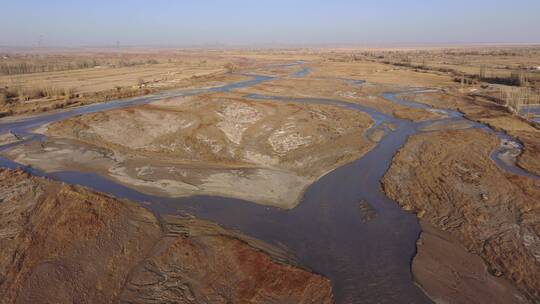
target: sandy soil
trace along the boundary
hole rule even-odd
[[[424,291],[437,303],[498,303],[502,304],[511,303],[529,303],[512,284],[506,279],[492,275],[487,268],[482,258],[475,254],[468,252],[458,239],[451,234],[434,227],[428,222],[424,220],[421,224],[423,231],[417,243],[417,254],[413,260],[412,269],[415,281],[419,283]]]
[[[0,134],[0,145],[5,145],[19,141],[19,139],[10,133]]]
[[[452,241],[435,245],[419,246],[419,253],[413,269],[418,282],[433,298],[451,302],[456,301],[466,303],[471,297],[479,301],[486,299],[486,304],[499,291],[503,293],[506,287],[492,288],[496,280],[485,273],[479,272],[482,267],[478,259],[470,261],[478,271],[470,267],[460,268],[463,261],[459,256],[465,256],[462,248],[473,254],[478,255],[486,262],[490,274],[510,280],[529,301],[540,301],[540,280],[537,275],[540,271],[540,239],[539,220],[540,182],[502,172],[489,157],[492,149],[498,145],[498,139],[480,130],[473,130],[426,133],[412,137],[395,158],[383,181],[385,192],[405,209],[415,211],[423,220],[423,230],[434,231],[426,223],[444,231],[460,244]],[[476,272],[475,288],[463,288],[457,293],[453,293],[467,278],[470,271]],[[456,257],[455,261],[445,260],[440,251],[443,245],[451,255]],[[432,264],[454,264],[450,266],[441,266],[441,271],[428,271]],[[483,290],[489,290],[490,296],[476,297]],[[421,237],[432,243],[433,236],[428,235]],[[501,294],[500,299],[505,299]]]
[[[174,197],[202,194],[210,194],[233,197],[284,208],[292,208],[297,204],[307,186],[329,171],[362,155],[372,147],[373,143],[362,136],[372,123],[368,115],[327,105],[315,105],[257,101],[222,96],[212,95],[164,100],[151,105],[141,106],[86,115],[50,125],[46,132],[52,139],[43,145],[36,143],[24,145],[7,152],[8,156],[19,162],[49,171],[63,171],[75,168],[102,174],[121,183],[151,194]]]
[[[269,58],[257,60],[223,52],[183,50],[154,50],[132,49],[110,54],[110,50],[97,50],[73,52],[63,52],[25,56],[21,54],[2,60],[4,65],[16,67],[21,64],[32,66],[36,64],[52,67],[59,66],[73,66],[69,69],[46,72],[34,72],[23,74],[0,74],[0,116],[9,116],[49,111],[98,102],[144,95],[166,89],[216,86],[225,82],[231,82],[246,79],[241,73],[244,69],[257,70],[262,64],[281,64],[283,60]],[[73,69],[79,61],[93,62],[99,65],[87,68]]]
[[[325,61],[314,67],[312,73],[312,77],[320,77],[349,78],[365,80],[369,82],[396,86],[413,87],[446,87],[454,85],[450,77],[444,75],[440,75],[417,72],[411,70],[403,69],[388,65],[379,63],[366,61],[340,62]]]
[[[0,303],[111,303],[115,302],[150,303],[332,303],[331,286],[325,278],[287,264],[287,254],[235,232],[228,231],[214,224],[192,218],[169,217],[160,223],[153,214],[130,202],[122,201],[78,187],[67,186],[18,171],[0,170],[0,275]]]
[[[221,72],[225,72],[225,69],[217,64],[211,65],[207,64],[203,65],[194,64],[170,64],[164,63],[158,64],[117,68],[110,68],[106,67],[56,72],[38,73],[4,76],[0,76],[0,82],[15,85],[30,85],[39,83],[46,87],[58,87],[70,89],[82,94],[87,93],[112,89],[116,86],[127,87],[137,85],[138,78],[148,81],[159,80],[172,82],[176,82],[196,76],[201,76]]]
[[[217,70],[206,73],[203,71],[198,71],[194,74],[187,71],[175,72],[172,80],[167,78],[154,80],[150,83],[139,85],[130,78],[126,80],[121,78],[124,74],[116,75],[119,79],[108,79],[103,75],[96,76],[96,81],[104,87],[89,85],[85,92],[73,93],[72,97],[59,97],[55,96],[31,99],[26,101],[0,103],[0,113],[8,118],[11,116],[31,115],[37,113],[56,111],[69,108],[100,102],[146,95],[164,90],[177,89],[203,88],[220,86],[232,82],[236,82],[251,79],[246,76],[226,73],[222,70]],[[75,83],[74,86],[81,85],[79,86],[87,85],[87,80],[80,80],[82,84]],[[117,85],[110,89],[111,85],[116,83],[120,83],[126,85],[122,87]]]
[[[388,70],[382,65],[365,62],[350,64],[342,64],[326,62],[310,62],[306,64],[312,71],[306,76],[301,78],[286,77],[263,83],[239,91],[251,94],[272,95],[291,97],[330,98],[365,105],[387,114],[400,118],[418,121],[441,117],[436,114],[425,110],[413,109],[387,101],[382,95],[383,92],[404,90],[406,86],[435,87],[449,85],[448,78],[418,73],[407,72],[407,75],[394,75],[394,70]],[[351,80],[366,80],[370,82],[361,85],[351,83]],[[384,69],[380,77],[373,76],[377,73],[377,68]]]

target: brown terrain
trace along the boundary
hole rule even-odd
[[[519,166],[535,174],[540,176],[540,161],[538,158],[540,151],[540,131],[539,127],[518,116],[509,114],[505,107],[488,101],[483,98],[473,98],[465,96],[455,91],[451,90],[447,92],[427,93],[406,96],[410,99],[437,107],[455,109],[463,113],[469,119],[480,122],[489,126],[496,130],[504,132],[516,138],[522,142],[524,146],[523,153],[518,156],[517,160]]]
[[[432,298],[468,303],[483,291],[503,302],[505,298],[494,293],[499,290],[508,296],[504,289],[506,284],[489,277],[488,272],[498,277],[503,277],[511,281],[532,301],[539,300],[540,280],[538,274],[540,270],[540,209],[538,203],[540,196],[540,182],[506,173],[498,169],[489,156],[491,152],[498,144],[498,139],[480,130],[466,130],[426,133],[412,137],[395,158],[383,181],[385,192],[405,209],[414,211],[422,220],[423,229],[429,232],[420,239],[424,244],[418,248],[419,252],[414,264],[415,277]],[[458,270],[463,261],[458,255],[465,256],[464,249],[481,257],[487,263],[487,268],[476,266]],[[440,242],[445,242],[448,258],[424,250],[441,250]],[[443,231],[448,237],[440,237],[437,231],[430,233],[432,226]],[[470,282],[484,286],[479,288],[466,289]],[[433,260],[426,264],[429,255]],[[498,287],[485,289],[492,285]],[[438,268],[444,271],[433,271]]]
[[[75,186],[68,186],[42,178],[33,177],[24,172],[1,169],[0,174],[0,245],[2,252],[0,259],[0,303],[110,303],[114,302],[149,303],[333,303],[329,280],[287,263],[287,255],[260,242],[204,221],[188,217],[169,217],[159,220],[147,210],[127,201],[119,200]]]

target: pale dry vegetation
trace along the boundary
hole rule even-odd
[[[225,56],[208,51],[203,52],[186,50],[139,50],[105,51],[93,50],[74,53],[21,54],[15,53],[0,56],[0,116],[37,112],[90,103],[143,95],[162,90],[175,88],[216,85],[224,83],[225,78],[232,82],[245,77],[231,74],[251,65],[253,61],[234,56]]]
[[[505,87],[500,87],[500,98],[504,103],[504,104],[511,112],[516,113],[520,113],[523,106],[530,105],[540,104],[540,95],[529,88]]]
[[[0,75],[13,75],[50,72],[74,70],[101,67],[123,67],[150,64],[157,64],[166,60],[162,58],[156,59],[152,55],[124,54],[116,54],[104,53],[67,55],[63,54],[47,54],[43,55],[27,54],[16,54],[6,54],[1,56],[0,65]]]
[[[449,77],[456,83],[455,87],[471,97],[480,98],[505,106],[511,113],[521,115],[528,119],[534,119],[536,116],[528,111],[528,105],[540,105],[540,46],[522,46],[518,47],[480,47],[458,48],[408,49],[391,49],[354,51],[326,54],[326,61],[351,62],[369,61],[391,66],[399,70],[405,70]]]
[[[330,56],[330,60],[349,61],[370,60],[399,67],[410,68],[417,71],[442,73],[452,75],[458,83],[464,78],[469,83],[482,82],[518,86],[540,87],[540,47],[533,46],[531,47],[520,47],[446,48],[432,49],[378,50],[350,52],[339,56]]]

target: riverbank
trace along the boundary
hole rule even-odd
[[[39,131],[48,136],[39,143],[31,142],[7,151],[5,155],[19,163],[37,168],[47,172],[70,171],[94,172],[145,193],[165,197],[181,197],[197,195],[215,195],[237,198],[286,209],[294,208],[299,202],[306,188],[326,173],[364,154],[374,145],[363,136],[373,123],[368,114],[349,111],[329,105],[314,105],[291,102],[279,103],[255,101],[231,94],[223,95],[218,93],[198,96],[165,99],[146,105],[85,115],[53,123]]]
[[[372,149],[363,157],[329,172],[309,187],[297,207],[288,211],[255,204],[241,200],[213,196],[177,198],[170,198],[145,194],[103,178],[97,174],[73,171],[48,173],[29,167],[25,169],[30,171],[70,183],[81,184],[120,197],[130,198],[161,214],[189,213],[203,219],[220,223],[226,227],[244,232],[258,239],[280,246],[284,246],[294,253],[298,263],[330,278],[333,284],[335,298],[338,303],[370,299],[374,301],[383,298],[420,303],[430,302],[411,281],[409,263],[415,251],[415,242],[418,237],[419,229],[415,217],[402,211],[379,191],[374,191],[392,156],[414,130],[409,123],[362,105],[334,99],[277,97],[265,102],[271,104],[295,104],[296,109],[308,109],[312,107],[329,107],[338,111],[360,112],[369,114],[375,123],[372,128],[376,133],[358,135],[352,142],[377,143],[376,149]],[[30,129],[59,120],[64,120],[79,114],[92,113],[149,103],[172,96],[188,97],[203,93],[225,93],[229,96],[231,90],[253,85],[276,78],[256,76],[252,81],[234,83],[220,88],[166,94],[116,103],[94,105],[76,112],[67,112],[4,125],[4,130],[12,130],[26,137],[29,144],[44,150],[47,146],[41,146],[40,142],[47,139],[41,135],[30,133]],[[264,99],[275,97],[254,95],[257,103],[265,104]],[[319,150],[312,153],[302,153],[301,159],[310,160]],[[8,160],[1,160],[4,166],[12,167],[18,165]],[[317,121],[321,113],[300,121]],[[334,117],[329,123],[340,123],[341,117]],[[297,67],[304,77],[309,69]],[[358,288],[370,284],[377,284],[372,289]],[[374,256],[371,252],[380,252],[384,254]],[[358,201],[363,201],[362,208],[358,208]],[[351,230],[358,232],[353,236],[349,235]],[[353,85],[361,86],[362,82],[354,82]],[[364,240],[377,240],[368,244]],[[316,131],[324,134],[325,128]],[[358,158],[354,153],[347,157]],[[340,80],[349,84],[350,80]],[[396,233],[387,234],[388,230]]]
[[[506,288],[489,288],[500,276],[512,281],[531,300],[538,299],[539,283],[535,275],[539,270],[536,257],[539,251],[536,228],[537,223],[535,219],[540,216],[535,206],[540,198],[540,181],[518,176],[499,170],[490,158],[491,151],[499,144],[498,139],[481,130],[466,130],[429,133],[413,136],[395,158],[383,181],[385,192],[405,209],[413,211],[427,223],[449,234],[459,242],[453,242],[452,250],[459,252],[467,251],[481,257],[487,264],[487,271],[471,276],[477,278],[474,282],[482,286],[460,294],[463,303],[478,296],[478,292],[489,290],[489,294],[499,301],[505,299],[504,295],[494,296],[496,291],[506,294]],[[428,251],[438,249],[436,245],[419,246],[418,260],[414,260],[420,273],[414,273],[420,285],[425,286],[429,294],[436,298],[456,300],[457,295],[449,291],[459,282],[464,282],[469,276],[465,268],[463,272],[453,271],[454,275],[442,276],[442,271],[428,272],[424,256],[432,254]],[[439,257],[438,267],[449,269],[459,267],[461,260],[444,260]],[[516,295],[512,302],[523,303],[527,300]],[[434,287],[434,280],[447,287],[441,289]],[[481,264],[474,268],[482,269]]]
[[[280,302],[309,303],[333,303],[330,281],[292,265],[287,253],[236,232],[226,230],[215,224],[189,217],[163,217],[161,223],[152,213],[135,204],[90,191],[82,187],[64,185],[47,179],[35,177],[23,172],[0,169],[0,244],[2,251],[0,258],[2,303],[25,302],[59,302],[76,301],[108,303],[118,301],[149,303],[157,300],[169,302],[238,302],[265,303],[268,297]]]
[[[534,202],[524,203],[517,214],[503,195],[476,192],[486,178],[499,191],[507,186],[497,177],[491,182],[490,174],[498,174],[519,187],[530,182],[527,175],[535,175],[519,167],[511,156],[526,149],[511,137],[474,122],[496,112],[485,110],[477,119],[467,120],[457,111],[446,110],[442,104],[434,108],[410,101],[408,96],[424,94],[429,101],[433,92],[414,87],[446,86],[448,79],[403,71],[391,77],[395,71],[388,69],[373,71],[380,65],[360,63],[297,62],[283,67],[272,66],[268,76],[212,89],[170,93],[106,108],[101,107],[48,119],[14,122],[0,126],[5,131],[12,130],[29,141],[16,147],[16,141],[4,153],[14,159],[50,171],[71,170],[46,174],[29,166],[25,168],[70,183],[80,184],[120,197],[129,198],[162,215],[188,214],[217,223],[273,245],[288,248],[299,264],[330,278],[337,303],[384,300],[398,302],[430,303],[430,299],[413,283],[414,278],[433,301],[442,297],[466,301],[479,289],[486,291],[485,299],[519,299],[526,289],[515,290],[513,286],[523,282],[494,277],[498,272],[485,271],[478,257],[483,251],[473,250],[454,231],[451,239],[440,231],[440,223],[455,223],[443,216],[429,226],[422,222],[424,235],[416,217],[445,214],[454,209],[443,204],[464,203],[456,210],[483,219],[486,227],[473,222],[471,230],[479,236],[501,222],[491,220],[493,207],[506,220],[515,214],[519,220],[531,214],[530,224],[537,218]],[[237,199],[218,196],[194,196],[178,198],[156,189],[169,189],[170,193],[189,193],[196,182],[208,181],[208,172],[216,169],[236,172],[227,185]],[[273,184],[272,180],[283,180],[283,176],[259,175],[259,182],[249,171],[254,169],[293,173],[297,176],[314,176],[295,199],[296,203],[285,209],[287,198],[279,193],[296,189],[295,183]],[[506,267],[522,265],[514,256],[530,256],[528,249],[504,246],[494,252],[509,254]],[[456,291],[456,282],[471,275],[482,278]],[[258,198],[270,195],[278,208],[253,203]],[[431,207],[429,213],[403,201],[412,198]],[[374,79],[389,77],[384,84],[358,81],[359,74]],[[446,248],[457,257],[445,264],[440,248]],[[120,164],[126,169],[112,171],[125,180],[103,178]],[[440,277],[428,271],[430,264],[441,268]],[[463,259],[474,261],[470,268],[457,267]],[[42,134],[32,135],[32,129],[48,123],[48,127],[39,129]],[[431,185],[439,192],[432,198],[441,205],[432,204]],[[416,166],[421,163],[427,169],[417,176]],[[534,196],[529,190],[522,194],[524,200]],[[524,226],[534,237],[534,224]],[[16,166],[10,160],[1,160],[5,166]],[[482,167],[480,177],[475,166],[470,160]],[[485,200],[494,205],[482,210]],[[508,120],[502,113],[496,122]],[[226,192],[203,192],[197,194],[221,194]],[[510,235],[508,242],[520,241]],[[410,151],[411,144],[422,144]],[[197,176],[187,176],[195,172],[204,172]],[[182,186],[170,186],[180,180]],[[471,199],[459,199],[472,193]],[[384,191],[380,186],[384,175]],[[183,172],[173,172],[178,166]]]

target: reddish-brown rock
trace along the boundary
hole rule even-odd
[[[67,186],[45,179],[30,176],[24,172],[1,169],[0,177],[0,303],[104,303],[119,302],[153,303],[162,302],[187,303],[332,303],[331,285],[327,279],[286,263],[286,256],[269,246],[240,234],[228,231],[214,224],[193,218],[167,218],[162,224],[149,211],[132,203],[89,191],[81,187]]]

